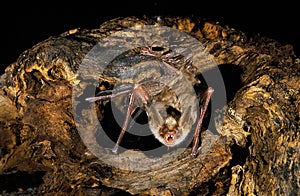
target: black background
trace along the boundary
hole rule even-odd
[[[57,35],[68,30],[76,28],[96,28],[104,21],[120,16],[161,15],[177,16],[194,15],[226,24],[237,30],[240,30],[250,35],[259,33],[260,34],[274,39],[284,44],[292,44],[298,57],[300,53],[300,46],[299,13],[298,6],[294,3],[287,1],[273,1],[264,4],[264,1],[236,1],[235,3],[226,1],[217,2],[213,0],[209,3],[205,1],[179,0],[178,2],[172,1],[147,0],[137,1],[123,1],[119,2],[110,0],[106,2],[98,0],[98,3],[87,1],[75,1],[69,2],[57,1],[38,1],[35,3],[10,1],[2,4],[0,8],[1,13],[0,18],[1,31],[0,42],[0,73],[4,73],[4,68],[16,60],[21,53],[25,50],[53,35]]]

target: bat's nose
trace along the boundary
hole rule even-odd
[[[175,133],[173,132],[168,132],[164,134],[164,141],[166,145],[173,145],[175,141],[176,137],[175,138]]]

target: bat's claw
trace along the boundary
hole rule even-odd
[[[194,158],[198,156],[198,150],[194,152],[192,151],[190,155],[193,159]]]
[[[113,154],[117,154],[118,152],[118,145],[114,145],[116,146],[112,149],[111,150]]]
[[[192,151],[190,155],[191,155],[191,157],[195,158],[196,157],[200,154],[202,153],[202,147],[201,146],[196,149],[192,149]]]

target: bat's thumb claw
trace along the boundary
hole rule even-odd
[[[214,91],[215,90],[211,87],[208,87],[208,93],[212,94]]]

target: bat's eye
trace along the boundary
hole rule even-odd
[[[165,133],[164,137],[164,141],[166,145],[173,145],[175,141],[175,134],[172,132],[168,132],[166,133]]]

